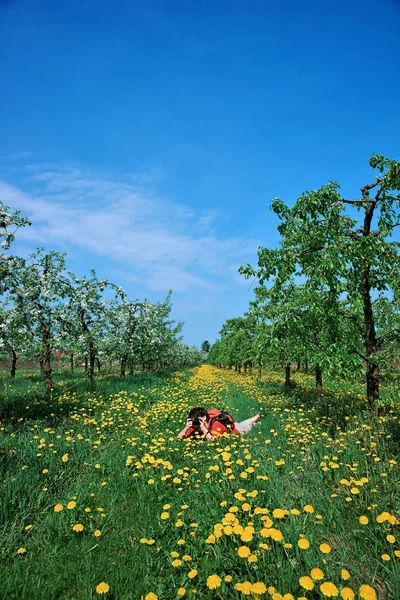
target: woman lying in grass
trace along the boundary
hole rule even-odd
[[[184,438],[203,435],[207,440],[211,440],[215,437],[228,433],[232,433],[238,435],[248,433],[255,424],[260,421],[261,417],[260,413],[240,423],[236,423],[231,416],[227,413],[214,408],[207,411],[204,407],[195,407],[190,410],[186,424],[183,430],[179,433],[178,438]]]

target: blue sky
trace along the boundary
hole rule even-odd
[[[244,313],[252,296],[247,282],[236,273],[240,264],[255,263],[258,245],[275,246],[278,241],[275,217],[269,210],[269,201],[276,196],[291,204],[305,188],[316,188],[330,180],[340,181],[344,194],[353,198],[363,184],[374,179],[366,161],[375,152],[399,159],[400,108],[400,1],[392,0],[280,2],[250,1],[189,2],[170,0],[103,2],[91,0],[0,0],[0,198],[31,217],[34,226],[19,233],[13,249],[23,255],[36,245],[67,252],[69,267],[82,276],[93,266],[99,274],[123,286],[133,298],[161,299],[172,287],[175,319],[184,321],[185,342],[199,344],[206,338],[213,342],[224,320]]]

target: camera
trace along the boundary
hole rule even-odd
[[[192,426],[194,426],[195,427],[200,425],[200,419],[197,417],[196,417],[192,419]]]

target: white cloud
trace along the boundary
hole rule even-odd
[[[87,253],[114,259],[125,274],[153,290],[164,291],[170,289],[183,292],[195,288],[214,293],[234,282],[238,266],[255,256],[257,244],[254,240],[221,237],[216,234],[217,212],[196,211],[191,207],[173,202],[152,192],[152,175],[140,174],[121,175],[90,170],[76,165],[28,165],[24,172],[23,185],[28,192],[0,180],[0,197],[4,203],[30,217],[33,225],[18,232],[18,240],[28,244],[43,245],[68,251]],[[125,270],[124,265],[129,268],[129,275]]]

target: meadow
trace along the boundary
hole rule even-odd
[[[387,404],[383,416],[373,418],[367,410],[362,385],[329,382],[320,401],[315,396],[312,377],[296,372],[292,391],[285,393],[282,373],[266,372],[260,381],[254,376],[203,365],[189,370],[156,374],[136,374],[120,381],[115,374],[100,375],[92,390],[82,375],[58,374],[54,379],[51,401],[44,397],[38,375],[30,370],[13,381],[4,372],[0,384],[0,464],[1,470],[0,597],[6,599],[119,600],[232,599],[313,600],[329,598],[378,600],[400,599],[400,511],[399,462],[400,432],[398,382],[384,388]],[[190,407],[200,405],[226,409],[239,421],[261,410],[264,417],[248,436],[227,436],[210,442],[176,440]]]

